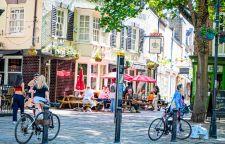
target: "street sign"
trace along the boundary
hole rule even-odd
[[[179,74],[189,74],[189,68],[180,68],[179,70]]]
[[[221,90],[217,95],[216,100],[216,113],[217,117],[225,117],[225,90]]]

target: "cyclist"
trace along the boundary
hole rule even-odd
[[[49,99],[49,89],[46,83],[46,80],[44,76],[42,75],[40,75],[37,79],[36,83],[33,88],[32,95],[33,101],[35,105],[36,109],[37,107],[39,111],[42,111],[43,103],[44,102],[50,102]]]

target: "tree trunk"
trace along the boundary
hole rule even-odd
[[[208,71],[207,73],[208,67],[208,54],[202,53],[198,53],[198,60],[197,77],[196,91],[196,95],[195,97],[193,110],[192,117],[192,121],[195,122],[199,123],[204,122],[206,113],[206,109],[208,94]]]

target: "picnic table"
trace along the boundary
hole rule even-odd
[[[77,105],[78,109],[81,103],[82,105],[82,99],[84,98],[80,97],[77,97],[73,95],[67,95],[69,96],[64,96],[62,100],[59,100],[59,101],[61,104],[59,108],[61,108],[63,107],[61,106],[68,105],[71,110],[72,106],[71,108],[72,105]]]

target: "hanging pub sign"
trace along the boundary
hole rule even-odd
[[[162,38],[160,37],[150,37],[149,42],[149,52],[153,54],[160,54],[161,52],[161,44]]]

